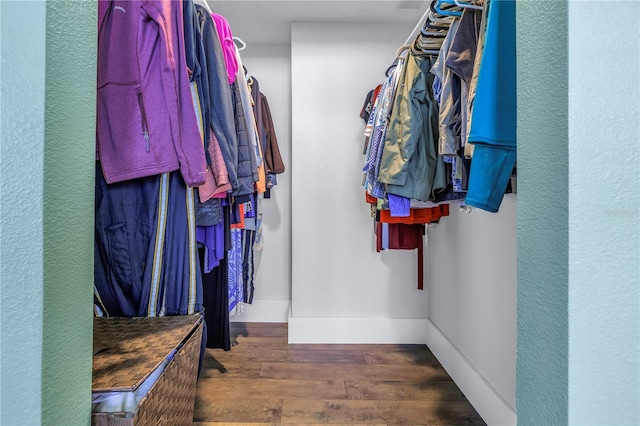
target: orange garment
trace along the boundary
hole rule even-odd
[[[244,229],[245,227],[245,214],[244,203],[240,203],[238,206],[239,212],[240,222],[238,223],[232,223],[231,226],[232,229]]]
[[[415,209],[411,208],[409,217],[392,217],[389,210],[380,210],[380,222],[385,223],[396,224],[400,223],[405,224],[426,224],[438,221],[441,217],[445,217],[449,215],[449,204],[441,204],[437,206],[430,208]]]
[[[377,205],[377,201],[378,199],[365,192],[365,199],[368,204]]]
[[[259,180],[255,183],[256,187],[256,192],[261,193],[265,193],[267,188],[266,187],[266,180],[265,165],[264,160],[258,169]]]

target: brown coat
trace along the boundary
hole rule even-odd
[[[266,135],[266,148],[263,153],[264,158],[266,165],[266,174],[279,174],[285,172],[285,167],[281,156],[268,102],[266,96],[260,92],[260,96],[263,130]]]

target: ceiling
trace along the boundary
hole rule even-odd
[[[227,1],[207,0],[209,6],[213,12],[221,14],[226,18],[230,25],[234,36],[239,37],[249,45],[284,44],[291,44],[291,22],[356,22],[389,23],[394,22],[407,23],[408,33],[413,29],[428,6],[428,1],[353,0],[345,1],[315,0],[280,1],[260,0],[246,0]],[[196,0],[196,3],[202,3],[206,0]]]

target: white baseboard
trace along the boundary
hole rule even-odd
[[[235,314],[230,317],[230,322],[254,322],[277,323],[284,323],[288,322],[291,300],[254,300],[252,304],[242,304]]]
[[[288,334],[289,343],[328,344],[424,344],[426,340],[426,319],[361,318],[311,318],[289,317]]]
[[[484,378],[480,373],[439,329],[432,321],[427,320],[426,344],[429,348],[484,420],[490,426],[517,425],[517,416],[515,411]]]

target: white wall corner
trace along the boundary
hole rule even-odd
[[[426,319],[426,343],[429,348],[483,419],[489,425],[503,426],[517,425],[516,411],[506,401],[489,383],[482,375],[456,347],[438,328],[432,321]]]

